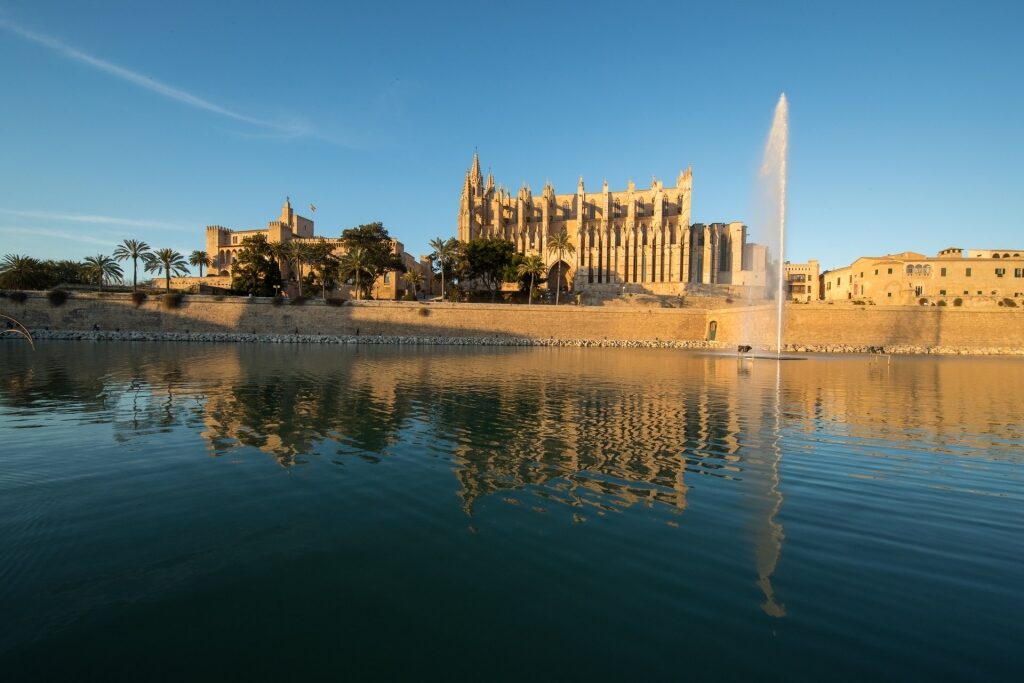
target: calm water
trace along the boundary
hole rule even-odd
[[[1011,679],[1024,666],[1024,360],[819,358],[777,365],[671,351],[496,349],[45,343],[33,354],[22,342],[0,343],[0,670],[6,680],[49,677],[111,679],[200,678],[419,677],[434,671],[451,678],[633,678],[657,674],[674,679]]]

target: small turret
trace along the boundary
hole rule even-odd
[[[286,200],[282,208],[281,214],[279,219],[281,223],[284,223],[288,225],[292,225],[293,211],[290,202],[290,197],[286,197]]]

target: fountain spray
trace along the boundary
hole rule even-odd
[[[781,355],[783,326],[785,243],[787,162],[788,150],[788,103],[785,93],[782,93],[777,103],[760,173],[762,177],[775,176],[777,196],[778,225],[779,229],[777,287],[776,296],[777,302],[776,345],[777,357]]]

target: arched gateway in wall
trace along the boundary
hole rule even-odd
[[[556,262],[550,266],[547,278],[547,287],[550,292],[555,292],[556,288],[561,291],[569,291],[572,273],[571,266],[564,261]]]

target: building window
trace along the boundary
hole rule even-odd
[[[887,295],[887,297],[891,298],[892,296],[892,292],[888,292]]]
[[[972,268],[968,267],[967,269],[966,267],[965,276],[967,277],[971,277],[972,275]]]
[[[893,270],[890,266],[890,268],[888,268],[888,274],[891,275],[893,274]]]
[[[906,274],[909,275],[913,275],[914,271],[914,266],[908,264],[906,267]]]
[[[939,291],[940,295],[945,296],[947,293],[945,289],[942,289]]]
[[[1015,268],[1014,273],[1014,277],[1019,278],[1024,277],[1024,268]]]
[[[864,277],[864,273],[862,272],[861,271],[859,276],[862,278]]]
[[[916,286],[915,289],[915,295],[919,297],[922,293],[922,286]]]
[[[995,272],[996,277],[1004,277],[1006,270],[1005,268],[997,268],[996,267]]]
[[[942,277],[946,277],[947,275],[947,269],[944,267],[943,266],[940,270],[940,276]]]
[[[383,281],[385,285],[390,283],[390,273],[386,273],[385,272],[384,277]]]

